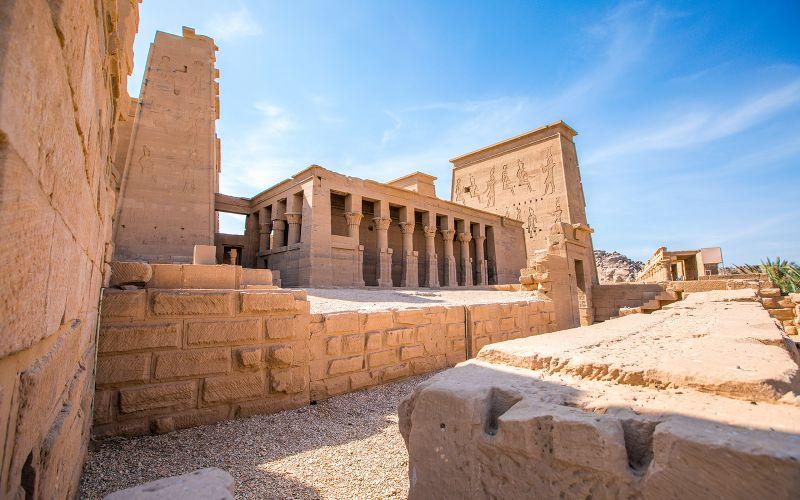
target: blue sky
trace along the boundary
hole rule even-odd
[[[446,198],[450,184],[450,158],[561,118],[579,132],[576,142],[595,248],[620,251],[633,258],[646,259],[661,243],[676,250],[721,245],[727,263],[743,263],[778,256],[800,262],[800,3],[794,2],[508,2],[285,2],[193,0],[147,1],[142,4],[134,74],[129,83],[131,95],[138,95],[149,43],[157,30],[179,33],[183,24],[215,38],[221,90],[222,192],[249,197],[313,163],[350,175],[385,181],[418,169],[438,177],[437,192]],[[226,216],[222,230],[234,231],[238,221]]]

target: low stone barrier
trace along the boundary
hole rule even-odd
[[[592,288],[592,302],[594,309],[594,318],[596,322],[605,321],[620,315],[620,309],[627,308],[637,308],[651,300],[666,290],[666,286],[656,283],[652,284],[646,283],[617,283],[619,284],[597,285]]]
[[[364,313],[352,312],[311,315],[305,291],[277,290],[186,290],[154,289],[125,291],[108,289],[104,292],[98,350],[93,433],[98,437],[160,433],[230,419],[291,409],[336,395],[452,366],[471,357],[485,344],[553,331],[555,322],[552,302],[539,300],[512,303],[406,309]]]

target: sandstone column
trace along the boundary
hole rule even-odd
[[[391,274],[392,262],[392,250],[388,245],[388,229],[391,223],[388,201],[375,201],[376,215],[373,219],[375,227],[377,242],[377,254],[378,258],[377,267],[377,282],[379,287],[392,287],[393,285]]]
[[[347,222],[348,228],[348,237],[355,239],[355,243],[359,243],[359,229],[360,223],[363,217],[362,212],[345,212],[344,216],[345,216]]]
[[[415,227],[415,222],[399,222],[403,236],[403,256],[402,260],[403,268],[403,275],[401,281],[401,286],[406,287],[415,287],[419,286],[418,281],[418,253],[413,250],[413,234]],[[411,214],[413,218],[413,209]]]
[[[272,227],[272,221],[267,219],[267,213],[266,208],[261,208],[259,211],[259,256],[263,256],[266,251],[270,249],[270,235]]]
[[[464,281],[463,286],[473,286],[473,280],[471,260],[469,253],[469,244],[473,236],[468,232],[463,232],[458,234],[458,239],[461,244],[461,258],[464,271]]]
[[[285,215],[288,226],[288,239],[287,244],[290,245],[295,244],[300,242],[301,236],[302,213],[294,212],[287,212]]]
[[[444,274],[445,282],[442,286],[457,286],[456,262],[453,253],[453,240],[455,233],[455,229],[447,228],[440,231],[443,237],[444,245],[444,257],[443,261],[444,267]]]
[[[476,250],[475,258],[477,262],[477,281],[476,285],[488,285],[488,264],[485,257],[484,248],[484,243],[486,239],[485,233],[484,224],[480,223],[478,225],[478,233],[474,236],[476,244],[475,246]]]
[[[285,206],[280,202],[273,203],[271,212],[272,216],[272,229],[273,227],[272,240],[269,247],[272,249],[285,246],[285,222],[284,218]]]
[[[437,229],[435,223],[435,216],[433,226],[429,225],[424,226],[424,231],[426,239],[426,269],[427,271],[426,286],[430,288],[438,288],[439,286],[437,260],[437,256],[435,252],[435,237]]]

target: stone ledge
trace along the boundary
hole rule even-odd
[[[233,499],[234,485],[234,479],[228,472],[217,468],[204,468],[186,474],[164,478],[115,492],[105,496],[103,500],[161,500],[165,499],[176,500],[220,500]]]

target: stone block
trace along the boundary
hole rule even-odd
[[[363,356],[358,355],[340,359],[335,359],[330,362],[328,370],[328,375],[339,375],[345,373],[361,370],[363,367]]]
[[[356,312],[347,312],[343,313],[325,314],[325,328],[328,333],[349,332],[359,332],[359,314]]]
[[[142,353],[138,354],[132,354],[108,356],[103,356],[98,359],[97,364],[97,385],[102,386],[124,383],[145,383],[149,380],[149,376],[151,355],[148,353]]]
[[[123,414],[128,414],[141,411],[172,408],[187,408],[195,405],[197,389],[195,381],[188,381],[131,388],[120,389],[119,411]]]
[[[451,306],[446,308],[446,312],[445,323],[464,323],[465,319],[464,306]]]
[[[764,288],[760,289],[759,294],[761,297],[765,297],[778,298],[781,296],[781,292],[780,288]]]
[[[358,390],[378,384],[380,382],[373,375],[371,371],[361,371],[363,372],[354,373],[350,375],[350,381],[351,389],[354,391]]]
[[[364,349],[365,342],[365,338],[364,334],[353,334],[341,336],[342,349],[342,353],[346,355],[349,354],[356,354],[363,353]]]
[[[105,353],[180,347],[180,323],[172,322],[168,323],[140,324],[101,324],[98,349],[99,353]]]
[[[302,393],[290,395],[283,395],[277,394],[267,399],[257,400],[238,404],[235,414],[237,418],[244,418],[255,415],[269,414],[292,409],[308,405],[310,401],[308,393],[304,391]]]
[[[427,357],[423,358],[418,358],[411,361],[411,371],[415,374],[422,374],[431,372],[437,369],[436,360],[434,357]]]
[[[196,265],[188,264],[182,266],[182,288],[187,289],[236,289],[238,284],[237,281],[237,266],[223,265]]]
[[[373,368],[377,368],[392,364],[397,362],[397,352],[393,349],[386,349],[388,350],[379,351],[374,353],[368,354],[367,361],[368,359],[368,367],[372,369]]]
[[[215,348],[165,352],[156,354],[154,376],[158,380],[183,377],[195,377],[215,374],[228,373],[231,369],[231,358],[230,349],[224,348]]]
[[[203,468],[190,473],[161,479],[118,491],[105,496],[103,500],[156,500],[160,499],[181,500],[225,500],[234,498],[235,484],[233,477],[224,470],[216,468]]]
[[[425,349],[421,346],[415,345],[417,346],[406,346],[401,348],[400,353],[400,357],[401,361],[405,361],[413,358],[422,357],[425,353]]]
[[[307,386],[307,378],[302,368],[284,368],[270,371],[270,388],[271,392],[276,393],[297,394],[303,392]]]
[[[266,330],[266,337],[269,339],[289,339],[294,337],[297,332],[295,331],[296,323],[293,318],[268,318],[265,320]]]
[[[158,316],[189,316],[212,315],[230,315],[233,311],[234,292],[189,290],[155,290],[150,292],[150,305],[152,314]]]
[[[418,325],[425,322],[424,310],[420,309],[401,309],[394,312],[394,320],[396,324]]]
[[[776,319],[781,320],[790,320],[794,318],[794,314],[792,309],[770,309],[769,314]]]
[[[379,330],[384,330],[392,327],[394,323],[393,320],[393,314],[390,310],[386,312],[377,312],[361,313],[361,332],[367,332]]]
[[[241,368],[250,369],[258,368],[262,365],[261,356],[261,348],[257,347],[252,347],[248,348],[236,349],[236,358],[238,363]]]
[[[208,403],[234,402],[259,397],[265,395],[265,386],[264,375],[259,372],[254,373],[239,374],[217,377],[209,377],[205,379],[203,386],[203,402]]]
[[[217,249],[215,245],[194,245],[193,252],[193,258],[192,263],[195,265],[217,265],[216,257]]]
[[[117,395],[115,390],[99,390],[95,390],[93,406],[93,422],[96,424],[106,424],[112,422],[114,418],[112,407],[115,403]]]
[[[463,323],[459,324],[452,323],[447,325],[446,334],[447,338],[461,338],[465,337],[465,326]]]
[[[151,264],[152,277],[146,285],[146,288],[161,289],[178,289],[182,288],[183,279],[182,278],[182,266],[178,264]]]
[[[502,332],[508,332],[516,329],[514,318],[501,318],[499,324],[499,330]]]
[[[383,371],[382,378],[384,383],[403,378],[405,378],[411,375],[410,364],[405,363],[395,366],[391,366],[387,368]]]
[[[241,273],[240,285],[266,285],[273,286],[272,273],[271,269],[264,269],[242,268]],[[303,296],[301,300],[306,300]],[[299,298],[295,296],[295,300]]]
[[[401,328],[386,331],[384,343],[387,346],[397,346],[405,344],[409,344],[414,342],[414,330],[411,328]]]
[[[116,318],[123,319],[140,319],[144,318],[146,307],[146,293],[143,291],[120,291],[107,289],[103,291],[102,310],[102,317],[106,319]]]
[[[170,417],[176,430],[181,429],[206,425],[221,421],[232,417],[228,406],[216,406],[210,408],[194,409],[185,411],[171,415]]]
[[[326,346],[325,353],[329,356],[340,356],[342,349],[342,341],[340,336],[335,336],[331,337],[328,337],[326,341]]]
[[[262,339],[262,325],[259,319],[241,320],[197,321],[187,321],[186,328],[186,334],[187,344],[191,346],[200,346],[251,343]]]
[[[275,345],[269,346],[268,351],[268,360],[271,366],[288,366],[293,364],[295,359],[294,350],[290,344],[279,344]]]
[[[240,311],[243,313],[279,313],[295,310],[295,301],[294,296],[290,293],[285,292],[261,291],[243,291],[239,293],[240,299]]]
[[[380,349],[382,345],[381,339],[383,334],[380,332],[371,332],[365,334],[365,351],[374,351]]]
[[[147,263],[143,262],[113,261],[110,264],[111,271],[110,286],[135,285],[143,285],[150,281],[153,274],[151,266]]]

